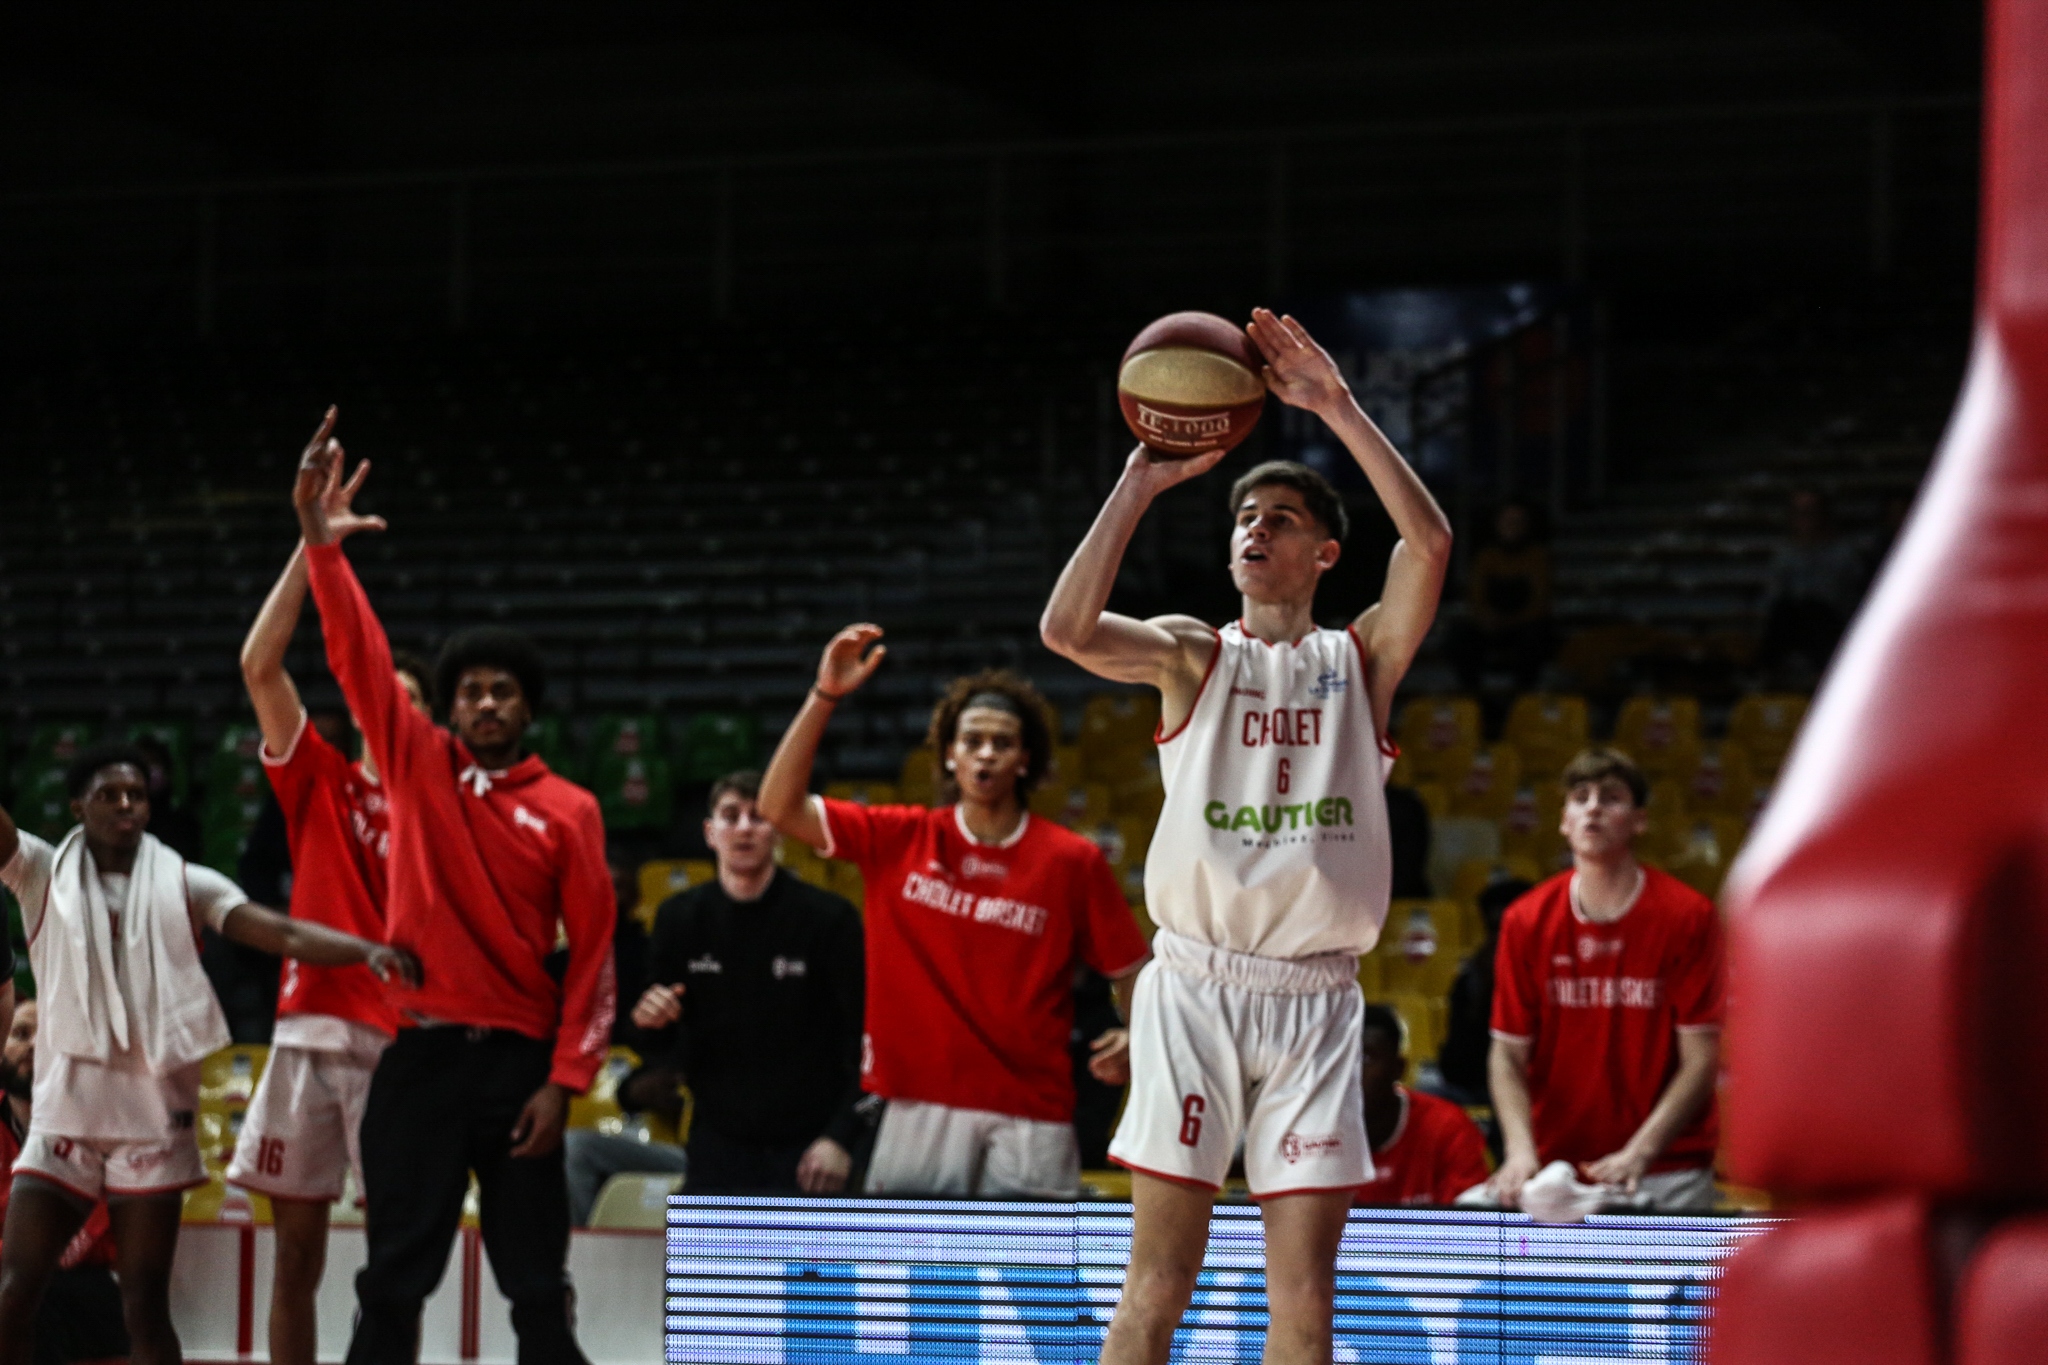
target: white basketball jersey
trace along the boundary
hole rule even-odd
[[[1317,629],[1296,644],[1266,644],[1233,622],[1218,632],[1218,651],[1186,723],[1158,744],[1166,797],[1145,865],[1146,911],[1160,928],[1227,950],[1284,959],[1330,952],[1366,953],[1374,946],[1388,909],[1391,853],[1383,788],[1392,760],[1382,752],[1372,717],[1362,648],[1350,631]]]

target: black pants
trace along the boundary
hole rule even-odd
[[[781,1145],[746,1143],[730,1139],[708,1130],[701,1123],[693,1125],[688,1146],[688,1171],[684,1191],[693,1194],[800,1194],[796,1176],[797,1165],[810,1142]]]
[[[356,1279],[359,1315],[347,1365],[410,1365],[417,1359],[421,1308],[443,1274],[460,1220],[470,1172],[478,1178],[482,1240],[498,1287],[510,1301],[520,1365],[584,1365],[574,1337],[566,1272],[569,1220],[562,1153],[516,1159],[509,1156],[509,1134],[525,1102],[548,1080],[553,1044],[501,1031],[438,1027],[404,1030],[382,1056],[372,1081],[361,1132],[366,1200],[367,1263]]]
[[[68,1365],[72,1362],[127,1358],[131,1348],[124,1321],[120,1290],[106,1266],[90,1265],[54,1272],[34,1326],[33,1365]]]

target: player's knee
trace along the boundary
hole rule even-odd
[[[309,1296],[316,1292],[324,1273],[325,1253],[324,1240],[304,1243],[279,1239],[277,1243],[274,1276],[275,1293],[280,1297]]]

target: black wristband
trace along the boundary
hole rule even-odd
[[[814,684],[811,690],[812,694],[827,700],[835,704],[845,699],[848,693],[833,693],[826,690],[820,685]]]

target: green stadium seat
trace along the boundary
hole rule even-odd
[[[525,747],[542,758],[552,772],[574,779],[580,771],[575,762],[573,748],[560,715],[548,714],[535,718],[524,737]]]
[[[61,839],[76,822],[70,810],[69,795],[65,785],[66,767],[60,764],[49,764],[17,779],[15,803],[11,811],[19,827],[53,843]]]
[[[86,722],[55,722],[40,724],[31,731],[14,771],[14,789],[18,793],[28,790],[40,777],[45,770],[53,767],[60,770],[96,739],[96,727]]]
[[[161,742],[170,753],[172,760],[172,795],[180,807],[188,800],[190,781],[190,728],[185,722],[165,720],[135,722],[128,727],[127,736],[131,739],[151,737]]]
[[[607,828],[615,830],[655,830],[668,828],[673,816],[673,787],[668,760],[659,753],[624,755],[607,752],[593,754],[588,785],[599,801]]]
[[[658,717],[644,714],[605,714],[594,718],[589,734],[584,771],[594,776],[601,765],[609,759],[621,759],[658,755],[667,758],[664,728]]]
[[[760,757],[754,724],[751,717],[735,713],[702,713],[693,717],[679,729],[676,746],[676,772],[681,781],[711,782],[731,771],[758,766]]]
[[[261,766],[262,731],[253,725],[236,725],[225,728],[209,760],[206,800],[201,815],[206,863],[232,877],[235,872],[249,832],[261,811],[269,785]]]

